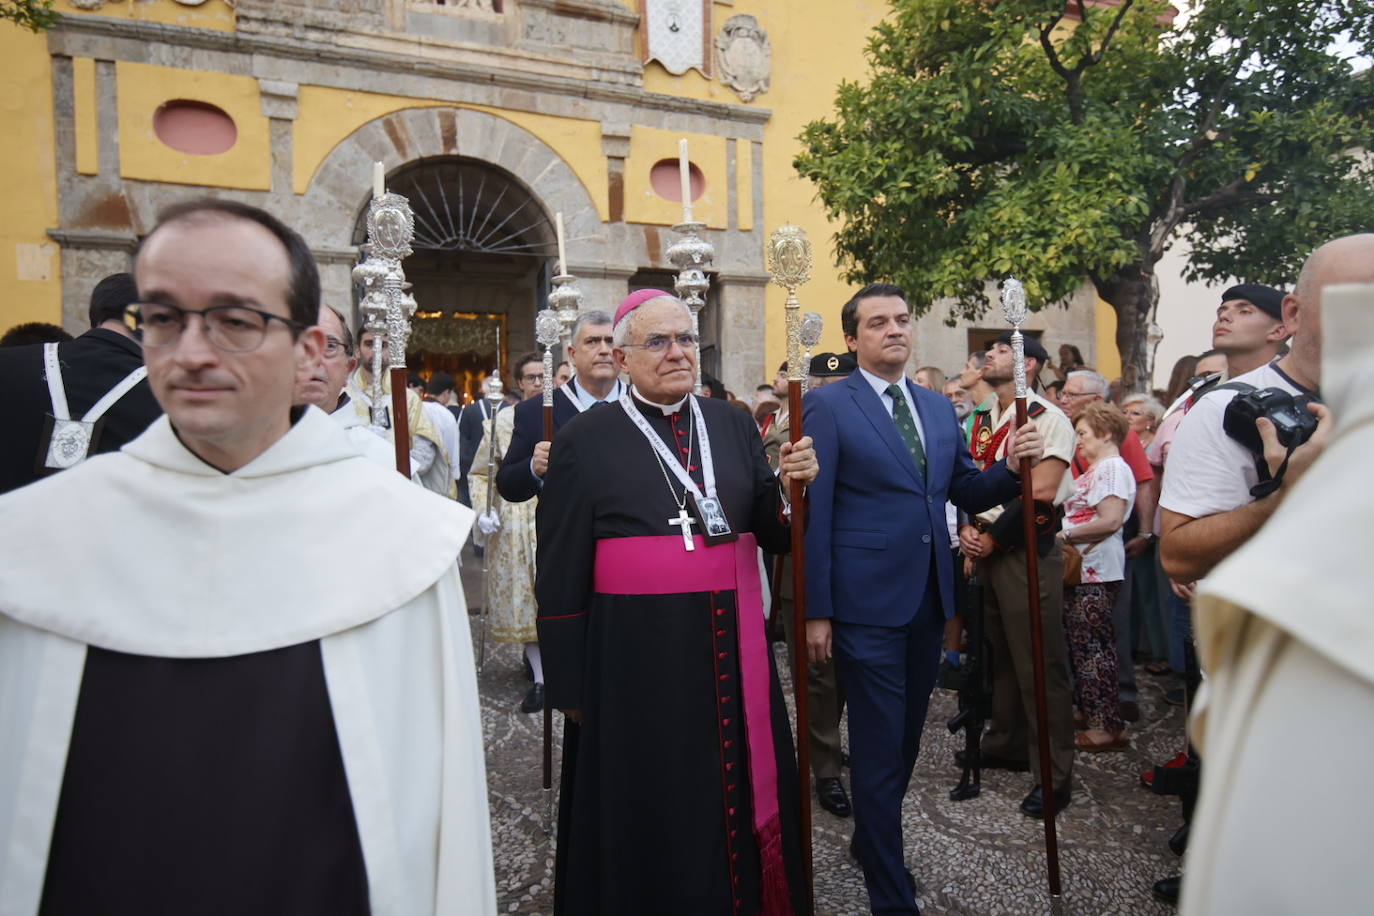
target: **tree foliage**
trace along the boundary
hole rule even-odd
[[[62,15],[52,9],[54,0],[0,0],[0,20],[7,20],[36,32],[48,29],[55,25]]]
[[[1331,237],[1374,224],[1374,170],[1360,149],[1374,149],[1374,80],[1353,72],[1349,48],[1367,56],[1374,45],[1374,0],[1205,0],[1175,22],[1172,8],[1153,0],[1123,0],[1116,5],[1058,0],[895,0],[892,14],[872,35],[867,50],[871,79],[839,86],[834,117],[806,125],[796,168],[815,183],[828,214],[837,222],[836,260],[853,283],[883,278],[903,284],[920,313],[944,298],[954,302],[951,318],[975,318],[988,307],[988,283],[1013,273],[1022,279],[1033,309],[1065,300],[1087,278],[1118,313],[1118,344],[1128,379],[1147,379],[1146,331],[1157,296],[1154,265],[1186,226],[1190,279],[1235,277],[1290,286],[1305,252]]]

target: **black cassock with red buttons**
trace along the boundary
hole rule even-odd
[[[739,592],[727,589],[658,594],[597,594],[593,581],[599,540],[652,537],[681,539],[680,529],[668,521],[677,517],[683,489],[621,406],[609,406],[580,414],[557,432],[538,510],[538,624],[548,700],[556,709],[581,710],[581,726],[567,722],[559,815],[556,912],[570,916],[762,913],[763,867],[754,834],[751,773],[741,691]],[[780,488],[766,461],[758,431],[748,413],[721,400],[699,399],[709,436],[719,499],[735,533],[751,533],[765,552],[784,553],[791,549]],[[785,876],[793,902],[802,900],[796,765],[790,728],[771,651],[750,654],[766,668]],[[699,485],[703,482],[701,446],[686,405],[671,415],[635,399],[635,406]],[[646,569],[650,579],[669,570]]]

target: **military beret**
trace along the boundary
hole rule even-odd
[[[1028,334],[1023,334],[1023,348],[1026,356],[1037,360],[1038,364],[1042,367],[1049,361],[1049,354],[1039,340]],[[1008,331],[998,337],[995,342],[1002,343],[1011,346],[1012,331]]]
[[[857,367],[856,361],[852,354],[821,353],[813,356],[810,363],[808,375],[814,377],[838,377],[851,375]]]
[[[1285,292],[1256,283],[1244,283],[1229,288],[1222,293],[1221,301],[1246,300],[1275,319],[1282,320],[1282,303]]]

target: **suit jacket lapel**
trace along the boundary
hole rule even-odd
[[[847,381],[853,398],[860,410],[873,426],[875,431],[910,475],[924,489],[924,483],[919,474],[913,457],[897,430],[896,425],[882,403],[880,397],[872,388],[864,377],[856,371]]]

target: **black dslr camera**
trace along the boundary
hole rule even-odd
[[[1223,422],[1224,432],[1256,455],[1263,455],[1263,443],[1254,421],[1266,417],[1273,423],[1280,443],[1290,451],[1305,443],[1317,428],[1317,418],[1306,408],[1311,399],[1304,396],[1296,397],[1279,388],[1256,389],[1238,383],[1232,386],[1240,390],[1226,407]]]

